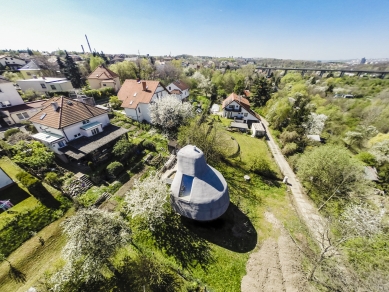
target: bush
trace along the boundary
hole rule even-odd
[[[29,191],[34,190],[36,189],[38,184],[39,184],[39,180],[33,176],[28,173],[24,171],[23,171],[16,174],[16,177]]]
[[[369,166],[373,166],[377,163],[376,159],[374,155],[368,152],[360,152],[357,156],[356,154],[356,158],[363,162],[367,165]]]
[[[282,152],[284,155],[289,156],[293,155],[298,149],[298,145],[295,143],[288,143],[283,147]]]
[[[47,172],[44,179],[45,182],[54,187],[56,187],[60,185],[61,183],[61,179],[59,178],[57,173],[53,172]]]
[[[291,132],[286,131],[282,133],[279,138],[282,142],[283,146],[284,145],[288,143],[296,141],[299,137],[299,134],[295,131],[293,131]]]
[[[144,148],[151,151],[155,151],[156,148],[153,142],[149,140],[144,140],[142,145],[143,145]]]
[[[116,110],[120,109],[121,107],[122,101],[117,98],[119,97],[115,96],[111,96],[109,102],[112,108]]]
[[[89,90],[83,90],[83,92],[85,95],[94,97],[95,100],[106,99],[110,98],[111,96],[115,94],[115,90],[112,88],[108,87],[108,88],[95,89]]]
[[[251,171],[262,176],[264,176],[270,178],[275,178],[276,176],[272,169],[268,160],[262,157],[256,157],[252,162],[251,166],[250,167],[250,171]]]
[[[124,170],[123,164],[122,164],[119,162],[116,161],[111,163],[107,166],[107,172],[110,177],[115,178]]]
[[[13,129],[8,129],[6,132],[5,130],[4,137],[7,141],[9,137],[14,134],[19,132],[21,131],[17,128],[11,128]]]

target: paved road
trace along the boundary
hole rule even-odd
[[[300,216],[303,219],[313,235],[315,236],[317,240],[321,241],[321,234],[325,227],[325,221],[314,206],[310,199],[303,193],[303,188],[297,177],[291,168],[271,135],[269,130],[267,121],[261,117],[261,119],[266,128],[268,137],[267,143],[272,153],[274,158],[280,169],[283,175],[288,177],[289,186],[293,196],[295,205]]]

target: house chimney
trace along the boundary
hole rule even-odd
[[[57,102],[51,102],[51,105],[56,112],[58,108],[58,106]]]
[[[146,91],[147,90],[146,81],[142,81],[143,92],[144,91]]]

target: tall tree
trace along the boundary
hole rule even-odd
[[[271,97],[270,92],[271,94],[271,85],[269,81],[262,76],[254,79],[254,80],[251,92],[251,98],[255,106],[265,106],[267,102]]]
[[[71,57],[68,55],[67,51],[64,52],[66,53],[65,60],[65,64],[66,68],[65,71],[65,75],[71,82],[74,88],[81,88],[84,84],[85,83],[83,79],[79,69]]]
[[[106,65],[109,65],[110,62],[109,61],[105,54],[104,55],[103,51],[101,51],[100,57],[103,59]]]
[[[244,81],[245,80],[239,79],[236,83],[234,88],[234,92],[239,95],[242,95],[245,88]]]

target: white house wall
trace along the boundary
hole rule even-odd
[[[97,79],[88,79],[89,85],[91,89],[98,89],[100,88],[101,80]]]
[[[18,84],[20,87],[22,91],[27,91],[25,90],[31,89],[38,92],[46,92],[67,91],[74,91],[74,89],[70,81],[68,81],[57,83],[46,83],[44,80],[33,79],[29,80],[19,81]],[[57,89],[52,89],[50,85],[54,85]],[[42,88],[41,84],[45,84],[46,88]]]
[[[188,89],[184,90],[182,90],[173,83],[171,83],[168,87],[168,89],[171,93],[171,91],[177,89],[175,90],[179,90],[183,93],[180,95],[176,95],[178,96],[182,99],[184,99],[188,97],[189,95],[189,91]]]
[[[240,119],[242,118],[245,122],[248,120],[258,120],[258,118],[257,118],[250,113],[243,107],[241,107],[240,112],[230,111],[223,109],[223,113],[224,117],[230,118],[232,119],[235,117]],[[233,106],[235,110],[239,109],[240,105],[236,102],[234,101],[225,107],[228,108],[230,105]]]
[[[134,120],[138,120],[136,112],[136,109],[124,108],[124,110],[126,114],[126,116],[127,116],[132,119]]]

